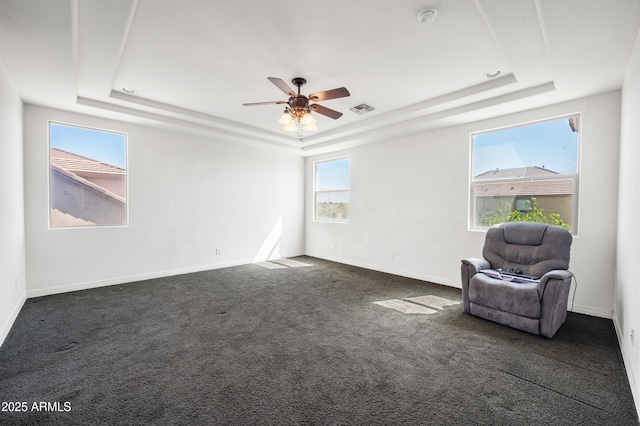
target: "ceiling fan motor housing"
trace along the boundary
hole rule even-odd
[[[299,123],[304,113],[309,111],[309,99],[303,95],[299,95],[294,97],[294,96],[290,97],[288,102],[290,109],[294,114]]]

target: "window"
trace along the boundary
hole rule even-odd
[[[499,223],[514,221],[525,221],[542,222],[562,226],[576,234],[579,136],[580,114],[496,130],[472,134],[471,212],[470,223],[472,229],[487,227]]]
[[[350,194],[350,158],[346,157],[327,161],[315,162],[315,183],[314,187],[315,219],[321,221],[349,222]]]
[[[515,210],[522,212],[527,212],[532,210],[532,197],[528,196],[527,197],[517,196],[515,199]]]
[[[121,226],[127,224],[127,212],[126,205],[127,189],[126,164],[127,138],[126,134],[50,122],[49,127],[50,206],[50,228],[102,226]]]

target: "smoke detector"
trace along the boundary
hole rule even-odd
[[[417,17],[419,23],[424,24],[429,24],[433,22],[437,14],[437,10],[435,9],[429,9],[419,13]]]

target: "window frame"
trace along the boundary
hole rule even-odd
[[[56,120],[47,120],[47,165],[48,209],[47,216],[48,222],[46,227],[50,230],[90,229],[102,228],[129,228],[129,135],[127,132],[108,129],[87,125],[72,123]],[[124,184],[124,223],[120,224],[93,224],[81,226],[79,225],[53,226],[52,221],[53,199],[53,188],[51,162],[51,133],[52,125],[57,125],[119,135],[124,137]]]
[[[313,221],[321,223],[349,224],[351,219],[351,156],[345,155],[346,156],[335,157],[313,161],[313,194],[312,201]],[[348,158],[349,162],[349,184],[348,188],[325,190],[318,189],[318,164],[343,160]],[[332,219],[318,218],[317,213],[317,195],[321,193],[335,193],[338,192],[349,193],[349,214],[347,219]]]
[[[470,132],[469,139],[470,148],[469,169],[469,188],[468,231],[476,231],[485,232],[490,226],[479,225],[475,223],[476,219],[476,207],[475,186],[480,183],[488,183],[495,184],[515,182],[552,181],[571,179],[573,188],[571,203],[571,232],[574,237],[578,237],[579,223],[579,192],[582,140],[582,130],[578,130],[578,139],[576,173],[562,174],[558,174],[557,177],[551,176],[534,176],[515,178],[505,178],[474,180],[474,137],[475,135],[495,132],[517,128],[530,126],[542,123],[556,121],[578,116],[581,128],[583,116],[581,112],[573,112],[551,117],[524,122]],[[516,195],[513,201],[513,206],[515,206],[516,200],[526,196]],[[536,197],[530,196],[525,197],[529,199]]]

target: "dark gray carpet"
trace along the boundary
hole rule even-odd
[[[460,290],[306,257],[296,259],[314,265],[306,268],[264,269],[256,264],[32,299],[27,301],[0,352],[0,402],[27,402],[28,412],[0,412],[0,424],[131,425],[144,424],[317,425],[487,425],[630,425],[639,423],[611,321],[572,313],[553,340],[530,335],[463,314],[459,304],[430,315],[407,315],[372,303],[387,299],[399,299],[430,294],[460,301]],[[33,410],[33,403],[49,402],[48,411]]]

